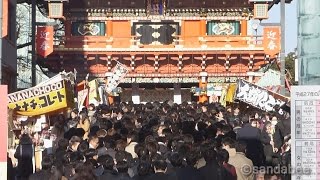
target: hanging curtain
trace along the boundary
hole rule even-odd
[[[75,36],[105,36],[106,31],[106,27],[105,22],[86,22],[82,21],[80,22],[72,22],[72,35]]]
[[[177,23],[171,24],[173,23],[137,23],[135,26],[135,35],[140,37],[140,44],[149,45],[147,44],[158,45],[168,45],[173,43],[173,40],[178,33],[179,31],[179,26]]]
[[[225,22],[217,21],[209,21],[207,24],[207,35],[240,35],[240,22],[238,21],[229,21]]]

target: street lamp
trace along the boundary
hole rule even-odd
[[[53,19],[57,19],[64,18],[63,13],[63,2],[69,2],[69,0],[44,0],[48,2],[49,15],[48,17]]]
[[[256,23],[255,22],[252,26],[252,28],[255,32],[255,44],[257,44],[257,33],[259,25]]]

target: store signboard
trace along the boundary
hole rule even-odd
[[[50,84],[46,84],[39,86],[37,86],[24,90],[9,94],[8,94],[7,98],[8,102],[8,107],[11,109],[15,109],[17,114],[27,116],[33,116],[45,114],[51,112],[62,109],[67,107],[68,103],[67,102],[67,93],[65,83],[65,81],[61,81],[54,83]]]

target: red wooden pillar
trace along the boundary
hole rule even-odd
[[[108,101],[109,105],[112,105],[114,102],[114,98],[116,97],[112,96],[109,95],[108,97]]]

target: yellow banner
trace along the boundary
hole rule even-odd
[[[226,102],[233,102],[234,100],[234,95],[236,91],[237,84],[230,84],[228,90],[227,91],[226,98]]]
[[[89,103],[91,103],[95,101],[100,101],[100,99],[98,91],[98,83],[96,79],[94,80],[93,80],[88,83],[89,87]]]
[[[17,110],[17,114],[27,116],[33,116],[40,115],[55,111],[67,107],[67,96],[66,89],[64,81],[60,81],[52,84],[46,84],[38,86],[21,91],[16,92],[8,95],[8,108]]]

